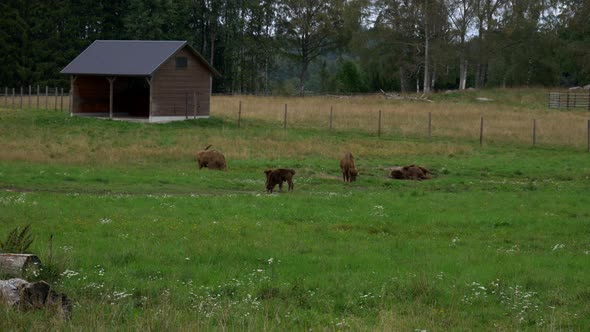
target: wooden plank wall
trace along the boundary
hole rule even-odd
[[[109,84],[106,78],[101,76],[78,76],[74,84],[74,92],[76,95],[73,113],[96,113],[109,112]]]
[[[193,93],[196,92],[198,103],[198,116],[208,116],[210,113],[210,80],[211,74],[208,70],[191,52],[184,48],[162,65],[158,71],[154,75],[152,83],[153,94],[152,115],[157,116],[184,116],[188,113],[189,117],[193,115]],[[175,57],[187,57],[188,61],[187,68],[183,69],[176,69]]]

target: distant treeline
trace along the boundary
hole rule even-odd
[[[0,85],[16,87],[36,84],[67,87],[69,80],[58,72],[93,41],[99,39],[188,40],[223,76],[214,80],[214,93],[277,93],[332,92],[417,91],[508,86],[565,86],[590,84],[590,0],[256,0],[82,0],[76,1],[6,0],[0,2]]]

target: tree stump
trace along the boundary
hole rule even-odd
[[[25,280],[17,278],[6,280],[0,280],[0,305],[4,305],[10,307],[17,308],[23,311],[37,310],[38,309],[49,310],[60,315],[66,319],[70,319],[73,307],[72,301],[64,294],[53,291],[50,285],[44,281],[30,283]]]
[[[20,301],[20,290],[28,283],[24,280],[15,278],[15,279],[4,280],[0,280],[0,303],[8,306],[12,306],[19,305]]]
[[[40,268],[41,262],[37,256],[30,254],[0,254],[0,276],[21,277],[32,274],[38,273]]]

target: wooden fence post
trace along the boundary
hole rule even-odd
[[[40,91],[40,87],[41,86],[37,85],[36,92],[36,108],[39,109],[39,99]]]
[[[483,140],[483,134],[484,124],[484,120],[483,115],[480,120],[480,146],[482,146]]]
[[[11,105],[14,110],[16,108],[15,93],[15,88],[12,88],[12,100]]]
[[[57,110],[58,98],[58,88],[56,87],[54,87],[55,91],[54,89],[54,97],[55,95],[54,102],[54,108],[55,112]]]
[[[63,99],[64,95],[63,88],[61,88],[60,95],[61,95],[60,100],[60,111],[63,111]]]
[[[242,106],[242,102],[240,99],[239,104],[238,116],[237,127],[240,128],[241,126],[241,118]]]
[[[5,87],[4,97],[5,101],[5,107],[8,108],[8,89],[9,88]]]
[[[49,89],[47,85],[46,84],[45,95],[45,109],[49,109],[48,102],[49,104],[48,97],[49,93]]]
[[[331,131],[333,128],[333,106],[331,106],[330,111],[329,128]]]
[[[285,104],[284,113],[284,129],[287,129],[287,104]]]
[[[533,146],[537,145],[537,119],[533,119]]]
[[[19,109],[22,109],[23,107],[23,88],[21,85],[20,90],[20,94],[19,105]]]
[[[381,134],[382,112],[383,111],[379,110],[378,117],[378,137],[382,136],[381,135]]]
[[[589,119],[587,123],[587,127],[588,143],[588,152],[590,152],[590,120]]]
[[[28,102],[29,108],[32,108],[32,88],[30,84],[28,87]]]
[[[428,138],[431,139],[432,137],[432,114],[430,111],[428,114]]]

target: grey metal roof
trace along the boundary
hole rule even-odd
[[[65,74],[103,75],[124,76],[147,76],[151,75],[168,59],[185,46],[215,75],[220,75],[204,58],[184,41],[152,41],[130,40],[96,40],[63,69],[60,73]]]

